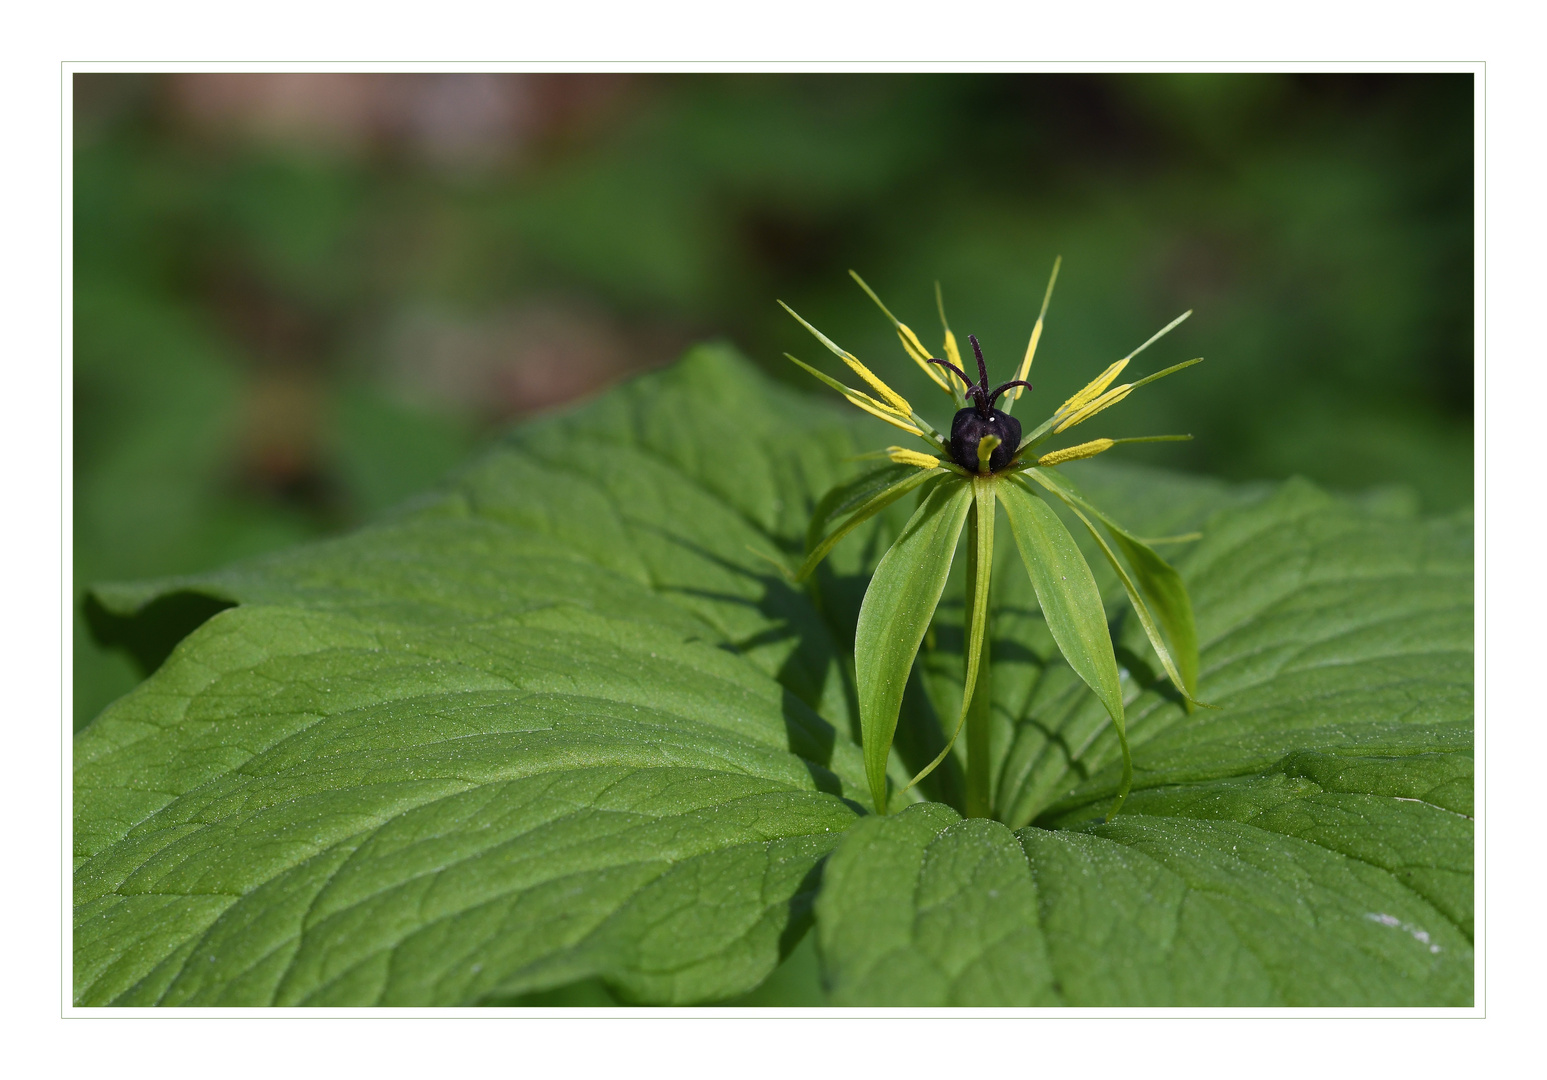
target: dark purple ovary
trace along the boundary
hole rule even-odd
[[[976,406],[968,406],[955,413],[951,428],[949,446],[953,460],[973,474],[979,471],[978,448],[982,437],[992,434],[1000,438],[1000,444],[993,450],[989,459],[989,471],[996,471],[1009,465],[1019,446],[1021,435],[1021,425],[1017,419],[997,409],[990,409],[988,416],[982,415]]]

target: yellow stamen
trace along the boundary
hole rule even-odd
[[[1061,256],[1057,256],[1053,267],[1039,314],[1033,329],[1028,346],[1016,379],[1022,381],[1027,379],[1043,331],[1045,318],[1061,263]],[[1018,386],[1012,389],[1013,400],[1018,400],[1027,389],[1023,386]]]
[[[1060,406],[1058,413],[1067,413],[1077,409],[1094,399],[1105,391],[1128,364],[1130,358],[1124,358],[1112,364],[1101,374]]]
[[[921,438],[927,438],[922,430],[911,423],[897,418],[888,411],[884,411],[870,403],[870,399],[860,400],[861,395],[856,395],[847,398],[853,404],[864,411],[908,433]]]
[[[1101,438],[1043,455],[1037,459],[1037,466],[1053,466],[1076,460],[1092,457],[1109,449],[1115,444],[1113,439]]]
[[[962,367],[962,357],[953,333],[948,328],[945,332],[943,346],[946,353],[946,358],[958,367]],[[951,372],[952,377],[956,377],[954,372]],[[964,386],[971,384],[964,382]]]
[[[861,277],[851,269],[848,273],[894,325],[905,351],[933,382],[946,392],[951,392],[948,385],[937,368],[928,364],[929,355],[913,331],[907,326],[899,321]]]
[[[1057,414],[1064,414],[1079,408],[1103,392],[1126,366],[1128,362],[1188,318],[1193,313],[1189,310],[1173,320],[1125,357],[1112,365],[1097,378],[1063,404]]]
[[[864,411],[905,431],[923,438],[928,438],[919,427],[910,422],[907,416],[872,398],[839,382],[807,364],[790,354],[786,353],[787,358],[828,386],[836,390],[852,404]]]
[[[955,337],[948,324],[943,306],[943,294],[938,280],[935,287],[937,306],[944,334],[943,347],[945,358],[957,367],[965,370]],[[950,372],[948,376],[953,386],[955,381],[961,381],[954,372]],[[963,386],[970,385],[970,382],[964,382]]]
[[[896,446],[887,447],[887,454],[894,463],[910,465],[925,469],[939,468],[941,463],[939,458],[920,452]]]
[[[1018,381],[1025,381],[1031,367],[1044,325],[1043,321],[1040,317],[1034,326],[1024,358],[1016,377]],[[1027,388],[1023,386],[1015,386],[1011,392],[1011,396],[1014,400],[1018,400]]]
[[[911,328],[899,322],[897,328],[899,338],[908,354],[934,383],[947,394],[952,393],[940,367],[928,363],[929,355]]]
[[[842,383],[798,359],[791,354],[785,353],[786,358],[790,360],[825,384],[852,400],[857,404],[861,402],[870,407],[900,418],[908,419],[910,414],[905,414],[869,396]]]
[[[848,366],[883,397],[886,401],[900,412],[911,415],[913,411],[910,403],[876,376],[853,355],[846,352],[839,352],[840,356]]]
[[[1079,408],[1055,426],[1052,433],[1058,434],[1086,420],[1126,397],[1134,388],[1134,384],[1123,384],[1115,387]]]
[[[796,313],[787,305],[780,301],[780,305],[795,318],[830,351],[841,359],[892,406],[905,415],[911,415],[913,411],[909,403],[875,375],[853,355],[842,349]]]
[[[896,328],[899,339],[908,355],[917,362],[925,364],[930,357],[912,329],[905,324],[898,322]]]

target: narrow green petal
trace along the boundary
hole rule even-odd
[[[1089,567],[1068,530],[1049,505],[1030,491],[1018,474],[1004,485],[1002,500],[1017,545],[1032,582],[1051,634],[1070,666],[1095,693],[1113,721],[1118,736],[1123,765],[1121,787],[1107,818],[1116,816],[1132,784],[1132,768],[1118,668],[1100,594]]]
[[[1086,522],[1125,585],[1137,614],[1171,681],[1191,704],[1204,705],[1196,699],[1200,663],[1197,633],[1190,598],[1178,572],[1145,541],[1128,531],[1083,497],[1065,477],[1050,470],[1037,470],[1027,474],[1070,506]],[[1082,510],[1099,519],[1110,531],[1132,567],[1137,588]],[[1144,598],[1152,605],[1167,639],[1162,641]]]
[[[829,530],[833,522],[849,514],[878,494],[911,475],[913,471],[888,461],[886,451],[879,451],[865,456],[887,460],[886,464],[880,465],[850,480],[836,484],[824,494],[813,509],[805,537],[805,548],[807,552],[814,550]]]
[[[884,812],[886,804],[886,767],[897,724],[904,689],[919,648],[940,599],[973,496],[973,485],[953,476],[933,487],[898,539],[881,559],[863,600],[856,629],[855,655],[864,762],[875,806]]]
[[[1173,320],[1155,334],[1149,339],[1130,353],[1126,359],[1132,359],[1174,329],[1191,316],[1193,310],[1188,310]]]
[[[1190,434],[1171,434],[1169,435],[1161,435],[1117,438],[1110,440],[1115,444],[1122,444],[1191,441],[1194,437]]]
[[[849,273],[851,277],[872,300],[895,326],[900,324],[898,319],[886,306],[877,295],[860,276],[856,271],[850,268]]]
[[[972,562],[973,571],[969,601],[971,614],[966,661],[963,698],[957,725],[941,752],[911,780],[904,791],[911,789],[931,773],[948,755],[960,733],[967,718],[977,683],[986,629],[989,591],[993,561],[994,516],[997,481],[989,477],[976,477],[972,483],[977,525],[974,530],[976,545]]]
[[[1132,388],[1136,389],[1194,365],[1203,361],[1204,357],[1197,357],[1171,366],[1143,378],[1132,384]]]
[[[1112,532],[1114,539],[1132,567],[1139,586],[1151,605],[1171,647],[1171,653],[1182,682],[1181,689],[1191,704],[1197,699],[1200,662],[1196,628],[1189,596],[1178,572],[1148,544],[1115,526],[1104,516],[1100,519]]]
[[[1027,380],[1044,327],[1045,319],[1061,264],[1061,255],[1056,257],[1039,313],[1032,332],[1028,346],[1015,379],[1022,381]],[[1025,386],[1017,386],[1006,394],[1002,408],[1007,414],[1013,410],[1013,406],[1027,389]]]
[[[849,500],[847,493],[839,497],[844,507],[840,510],[830,509],[824,514],[820,504],[808,528],[807,543],[809,553],[794,577],[797,582],[805,580],[840,541],[862,523],[929,480],[946,474],[944,469],[926,470],[905,466],[909,473],[877,490],[869,487],[859,489],[869,493],[856,503]],[[840,525],[824,538],[817,539],[827,523],[843,513],[851,513]],[[881,475],[895,476],[895,468],[862,477],[860,481],[869,481]]]

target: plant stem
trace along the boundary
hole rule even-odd
[[[985,634],[978,662],[975,682],[966,720],[967,752],[966,817],[992,817],[989,736],[991,705],[991,638]],[[985,523],[979,522],[979,515],[985,504],[976,500],[968,519],[967,553],[966,614],[965,627],[972,627],[975,619],[975,598],[979,591],[978,573],[992,575],[992,558],[980,566],[980,529],[987,528],[990,546],[994,524],[992,517]],[[974,483],[993,483],[989,478],[979,478]],[[987,505],[990,515],[994,504],[991,500]]]

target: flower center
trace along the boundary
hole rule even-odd
[[[1017,452],[1021,437],[1021,425],[1014,417],[991,407],[985,417],[978,406],[969,406],[958,411],[953,419],[949,442],[950,453],[956,464],[974,473],[980,471],[979,445],[985,436],[992,435],[998,438],[1000,444],[993,449],[988,461],[989,471],[996,471],[1009,465]]]
[[[1020,423],[1009,415],[993,407],[994,401],[1007,390],[1016,386],[1031,388],[1031,384],[1022,380],[1014,380],[989,391],[986,363],[979,343],[974,334],[967,336],[974,350],[980,377],[979,382],[974,384],[962,370],[948,361],[930,358],[928,362],[945,367],[956,373],[967,385],[965,395],[975,403],[959,411],[953,419],[949,444],[950,451],[955,463],[973,473],[981,472],[980,445],[984,437],[991,435],[998,439],[998,444],[992,451],[987,463],[987,471],[996,471],[1008,465],[1018,451],[1021,434]]]

